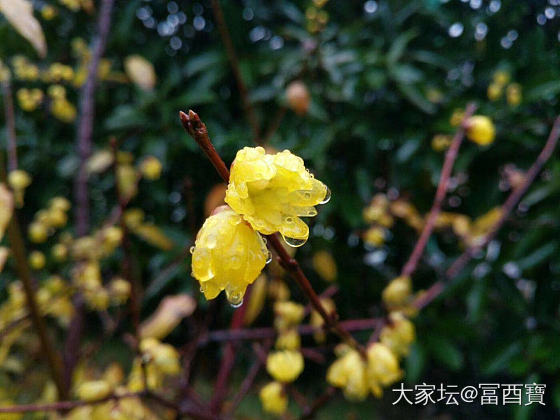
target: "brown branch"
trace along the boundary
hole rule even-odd
[[[266,144],[273,136],[279,128],[282,121],[286,113],[287,109],[285,106],[280,106],[277,111],[270,124],[262,140],[262,144]]]
[[[560,116],[555,120],[546,143],[538,156],[527,172],[523,184],[512,191],[502,206],[502,213],[500,218],[494,225],[491,230],[481,241],[465,250],[446,271],[446,278],[450,280],[456,277],[470,261],[474,255],[487,246],[490,241],[492,241],[520,200],[532,184],[552,154],[556,147],[560,136]],[[415,300],[414,305],[420,309],[427,305],[441,294],[445,289],[447,283],[442,281],[438,281],[431,286],[426,292]]]
[[[141,337],[139,334],[141,309],[140,307],[141,295],[140,291],[141,287],[135,276],[132,275],[132,258],[130,237],[128,227],[123,216],[130,198],[125,196],[121,190],[118,175],[118,170],[119,166],[118,159],[118,147],[116,138],[112,137],[110,141],[111,148],[113,155],[113,167],[115,179],[115,186],[119,207],[117,223],[118,222],[122,232],[122,247],[124,256],[122,262],[122,274],[124,279],[128,281],[131,287],[130,300],[130,308],[132,316],[132,322],[137,346]]]
[[[272,327],[262,327],[260,328],[253,328],[232,330],[228,329],[211,331],[200,339],[198,346],[204,346],[210,342],[233,341],[248,340],[253,341],[257,340],[272,339],[277,336],[277,330]],[[370,330],[376,328],[379,324],[384,322],[384,318],[367,318],[363,319],[357,319],[342,321],[339,322],[340,326],[347,331],[357,331]],[[325,328],[321,327],[309,325],[301,325],[297,327],[298,334],[303,335],[310,335]]]
[[[8,171],[13,171],[18,168],[17,149],[17,141],[15,125],[15,117],[12,91],[11,86],[9,81],[3,81],[2,85],[6,126],[7,150],[8,154]]]
[[[329,386],[325,392],[314,400],[311,405],[305,408],[301,417],[299,418],[302,420],[310,419],[314,417],[318,410],[326,404],[333,398],[336,393],[336,388]]]
[[[401,276],[410,276],[415,270],[430,237],[441,209],[441,206],[446,194],[449,181],[455,161],[465,133],[465,123],[474,113],[476,109],[476,105],[471,103],[466,108],[462,122],[455,134],[451,144],[446,154],[433,204],[428,215],[420,236],[408,260],[402,269]]]
[[[338,321],[338,315],[330,316],[326,311],[322,305],[319,298],[296,260],[289,255],[284,247],[281,243],[277,234],[268,235],[268,243],[275,251],[284,267],[300,287],[310,302],[313,307],[321,316],[324,320],[327,327],[336,334],[343,340],[359,351],[365,358],[365,349],[345,330],[340,325]],[[225,182],[229,183],[229,172],[225,164],[213,146],[209,137],[207,129],[205,125],[194,111],[189,110],[188,116],[185,112],[180,111],[179,115],[184,128],[187,132],[200,146]]]
[[[260,129],[256,114],[249,97],[248,90],[242,76],[238,58],[230,34],[219,0],[212,0],[212,8],[216,23],[232,69],[240,95],[245,113],[249,124],[253,133],[253,139],[258,144],[262,144],[262,140],[260,137]]]
[[[93,50],[86,80],[80,92],[79,118],[77,130],[76,147],[80,162],[74,183],[76,236],[83,236],[87,234],[89,227],[89,203],[87,161],[91,153],[93,128],[95,112],[95,91],[99,62],[104,51],[111,23],[111,14],[114,0],[102,0],[97,25],[97,38]],[[73,299],[75,313],[71,321],[64,347],[64,379],[67,392],[70,387],[74,369],[79,359],[79,345],[84,325],[84,302],[79,292]]]
[[[97,25],[97,32],[98,36],[92,49],[92,55],[88,67],[88,74],[80,93],[79,119],[76,142],[77,150],[80,160],[80,164],[74,186],[74,192],[76,199],[76,235],[81,236],[87,234],[89,222],[89,196],[87,188],[87,183],[88,175],[86,165],[88,159],[91,153],[92,143],[93,125],[95,113],[94,99],[96,86],[99,62],[104,52],[111,22],[111,14],[114,0],[102,0]]]
[[[67,391],[64,385],[63,365],[49,334],[47,328],[45,321],[42,316],[35,295],[35,283],[32,277],[29,265],[23,237],[18,220],[18,215],[15,209],[6,231],[12,254],[15,264],[18,277],[21,280],[26,298],[27,305],[33,326],[37,333],[41,344],[42,353],[49,368],[54,382],[57,389],[59,398],[64,399],[67,397]],[[7,174],[2,159],[0,159],[0,180],[7,185]]]
[[[261,369],[265,363],[261,357],[256,357],[248,371],[246,376],[241,384],[237,393],[232,400],[231,404],[228,405],[228,412],[233,414],[246,395],[248,394]],[[267,354],[272,344],[272,340],[270,340],[260,347],[257,343],[253,343],[253,349],[256,354],[262,353]]]

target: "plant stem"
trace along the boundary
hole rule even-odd
[[[284,267],[291,275],[309,300],[314,309],[319,313],[325,322],[326,326],[336,334],[343,340],[355,348],[365,357],[365,349],[345,330],[340,325],[338,321],[338,316],[336,313],[332,316],[328,314],[322,305],[319,298],[296,260],[289,255],[276,234],[272,235],[268,235],[268,243],[275,251]],[[187,132],[197,143],[205,153],[220,175],[227,184],[229,181],[229,171],[221,158],[215,149],[209,137],[207,129],[205,125],[194,111],[189,110],[188,116],[185,112],[180,111],[179,115],[184,128]]]
[[[490,243],[494,238],[522,197],[527,191],[552,154],[556,147],[560,136],[560,115],[555,120],[547,140],[543,148],[527,172],[523,184],[514,189],[510,194],[502,206],[502,212],[501,216],[492,228],[480,242],[466,249],[453,263],[446,272],[446,278],[450,280],[456,277],[464,268],[473,257],[476,254]],[[424,294],[416,299],[414,306],[420,309],[427,305],[441,294],[445,289],[447,283],[442,281],[438,281],[431,286]]]
[[[459,149],[463,140],[465,132],[465,123],[474,113],[476,109],[476,104],[470,103],[466,109],[461,123],[454,136],[451,144],[446,154],[433,204],[428,215],[420,236],[408,260],[402,269],[401,276],[410,276],[415,270],[430,237],[441,209],[441,206],[446,194],[454,163],[457,157]]]
[[[15,117],[11,85],[9,81],[3,81],[2,86],[6,124],[7,151],[8,153],[8,171],[10,172],[18,168],[17,150],[17,140],[15,126]]]
[[[104,52],[111,22],[111,14],[114,0],[102,0],[97,25],[97,38],[92,49],[92,55],[88,67],[88,74],[80,93],[79,120],[77,131],[77,150],[80,160],[80,164],[75,181],[74,190],[76,201],[76,235],[81,236],[87,234],[89,223],[89,196],[87,186],[88,175],[86,165],[88,159],[91,153],[92,145],[93,124],[95,113],[94,99],[98,70],[99,62]]]

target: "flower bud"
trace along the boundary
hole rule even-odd
[[[46,259],[44,254],[42,252],[38,251],[34,251],[29,254],[29,263],[32,269],[36,270],[40,270],[44,268],[46,263]]]
[[[111,394],[112,390],[111,385],[107,381],[103,380],[97,380],[95,381],[88,381],[81,384],[78,388],[77,394],[80,399],[86,401],[92,401],[102,399],[107,397]]]
[[[247,286],[254,282],[264,267],[268,256],[268,251],[262,237],[243,221],[242,217],[226,207],[224,211],[218,212],[208,218],[198,233],[192,253],[192,275],[199,281],[202,291],[207,299],[213,299],[224,289],[228,300],[233,306],[239,306],[242,302]]]
[[[286,410],[288,402],[286,395],[281,384],[277,382],[270,382],[262,388],[259,394],[260,400],[264,410],[270,413],[279,415],[283,414]]]
[[[310,95],[306,85],[301,81],[297,80],[292,82],[287,86],[286,91],[286,98],[289,106],[297,115],[302,115],[306,114],[309,108],[310,102]]]
[[[303,357],[299,351],[289,350],[281,350],[269,354],[266,364],[267,372],[277,381],[284,383],[289,383],[296,380],[303,370],[304,366],[304,361]]]
[[[480,145],[488,145],[494,141],[495,133],[495,128],[493,123],[491,119],[485,116],[479,115],[471,116],[466,123],[466,134],[469,139],[474,142]]]
[[[411,280],[409,276],[401,276],[392,280],[386,287],[383,291],[382,296],[384,302],[388,307],[392,308],[401,306],[406,304],[411,297],[412,289],[412,285]]]
[[[140,166],[140,170],[142,174],[146,179],[151,180],[155,180],[159,178],[161,174],[162,169],[162,165],[160,161],[156,158],[151,155],[143,160]]]

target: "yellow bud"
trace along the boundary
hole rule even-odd
[[[283,414],[286,410],[288,402],[286,395],[281,384],[277,382],[270,382],[262,388],[259,394],[260,400],[264,410],[267,412],[274,414],[279,415]]]
[[[142,224],[144,218],[144,214],[143,210],[136,208],[133,208],[126,210],[123,216],[126,224],[129,228],[133,230]]]
[[[412,290],[412,285],[411,280],[409,276],[401,276],[392,280],[386,287],[383,291],[382,296],[384,302],[389,308],[398,307],[404,305],[408,302],[411,296]]]
[[[274,304],[275,324],[276,328],[280,329],[300,324],[303,319],[305,315],[305,310],[304,306],[290,301],[279,301]]]
[[[336,280],[337,276],[337,268],[336,263],[331,253],[323,250],[315,253],[312,260],[314,269],[325,281],[332,282]]]
[[[124,372],[122,367],[117,363],[113,361],[106,369],[103,375],[103,379],[110,384],[111,387],[115,387],[123,381],[124,377]]]
[[[269,374],[277,381],[284,383],[294,382],[304,369],[304,359],[300,352],[291,350],[280,350],[282,351],[271,352],[267,358],[266,367]]]
[[[216,213],[207,219],[197,235],[194,248],[192,250],[192,275],[199,281],[202,291],[207,299],[213,299],[219,294],[221,290],[225,290],[228,301],[235,306],[239,306],[242,302],[245,291],[248,285],[254,282],[264,267],[268,256],[268,251],[262,237],[256,232],[237,214],[227,207]]]
[[[68,249],[65,244],[59,243],[54,245],[51,251],[52,255],[52,256],[56,261],[61,262],[65,260],[67,258],[68,254]]]
[[[286,91],[286,98],[289,106],[296,114],[301,115],[306,114],[309,108],[310,104],[310,95],[306,85],[301,81],[297,80],[292,82],[287,86]]]
[[[140,166],[140,170],[142,174],[146,179],[151,180],[155,180],[159,178],[161,174],[162,169],[162,165],[160,161],[156,158],[151,155],[143,160]]]
[[[324,327],[324,319],[316,310],[311,311],[310,324],[315,327]],[[335,305],[333,300],[329,298],[321,298],[320,301],[327,314],[332,315],[335,310]],[[316,342],[321,343],[325,342],[326,336],[325,331],[321,329],[314,332],[313,336]]]
[[[291,328],[286,330],[281,331],[278,336],[275,345],[276,349],[281,350],[299,350],[301,343],[301,339],[299,334],[296,328]]]
[[[131,287],[130,283],[124,279],[119,277],[115,277],[117,278],[112,279],[108,286],[109,291],[111,300],[113,300],[116,304],[120,304],[124,303],[128,299],[130,295]]]
[[[501,97],[502,93],[502,86],[495,83],[493,83],[488,86],[487,93],[488,99],[492,101],[496,101],[497,100]]]
[[[41,9],[41,16],[46,20],[52,20],[56,15],[56,9],[52,6],[48,5],[44,5]]]
[[[374,343],[367,349],[367,374],[368,382],[372,391],[376,395],[380,395],[380,387],[388,386],[400,379],[402,376],[402,372],[399,367],[398,360],[388,347],[380,343]]]
[[[355,350],[351,349],[341,355],[329,368],[327,372],[327,382],[333,386],[338,388],[342,388],[344,393],[345,397],[351,401],[360,401],[366,398],[368,393],[368,384],[367,379],[366,364],[359,353]]]
[[[365,243],[371,246],[376,247],[382,246],[385,240],[385,233],[384,229],[378,226],[373,226],[366,231],[363,238]]]
[[[403,316],[401,313],[395,312],[390,314],[390,324],[384,327],[383,328],[380,334],[380,342],[386,346],[398,357],[407,356],[410,350],[410,346],[415,339],[415,331],[414,324]]]
[[[88,381],[79,385],[77,393],[79,398],[86,401],[93,401],[105,398],[111,394],[112,390],[110,383],[104,380],[98,380],[94,381]]]
[[[48,222],[52,227],[59,228],[65,226],[67,222],[68,218],[66,214],[66,213],[61,210],[57,209],[50,209],[48,212],[47,218]]]
[[[517,83],[511,83],[506,89],[506,95],[507,101],[510,106],[516,106],[520,104],[522,100],[521,86]]]
[[[461,123],[464,117],[464,111],[461,109],[458,109],[454,110],[450,118],[450,124],[453,126],[459,126]]]
[[[488,145],[494,141],[495,133],[495,128],[493,123],[491,119],[485,116],[479,115],[471,116],[466,123],[466,134],[469,139],[474,142],[480,145]]]
[[[110,297],[108,291],[102,287],[97,287],[97,288],[85,290],[84,295],[86,302],[91,309],[101,311],[107,309],[109,305],[110,301]]]
[[[494,83],[500,86],[504,86],[508,83],[510,79],[510,75],[509,72],[503,70],[499,70],[494,73],[493,78]]]
[[[42,243],[46,241],[48,236],[48,228],[42,223],[34,222],[29,225],[28,231],[28,235],[31,242],[36,243]]]
[[[67,199],[63,197],[54,197],[54,198],[50,200],[50,208],[53,209],[59,210],[65,212],[69,210],[71,206],[70,201]]]
[[[28,187],[31,183],[31,178],[27,172],[22,170],[12,170],[8,175],[8,182],[10,186],[13,190],[19,191],[23,190]]]
[[[117,178],[118,186],[123,197],[129,198],[135,196],[137,192],[137,173],[135,169],[130,165],[119,165],[117,169]]]
[[[230,180],[225,200],[235,212],[241,215],[257,231],[264,234],[271,234],[275,232],[280,232],[288,244],[295,247],[303,245],[309,236],[309,227],[299,218],[316,216],[317,212],[314,206],[325,203],[330,199],[330,193],[327,187],[306,170],[303,160],[287,150],[273,155],[267,154],[262,147],[251,148],[246,147],[237,153],[236,157],[231,167]]]
[[[290,291],[286,284],[283,280],[279,278],[275,278],[270,281],[268,285],[268,294],[272,300],[277,301],[284,301],[290,299]]]
[[[439,135],[435,135],[432,139],[431,146],[434,151],[440,152],[445,150],[450,146],[451,142],[451,136],[447,135],[437,134]]]

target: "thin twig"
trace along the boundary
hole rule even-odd
[[[236,82],[240,95],[245,113],[253,134],[253,139],[258,144],[262,144],[262,140],[260,138],[260,129],[256,114],[249,97],[248,91],[242,75],[238,59],[224,15],[219,0],[212,0],[212,8],[218,29],[228,57]]]
[[[111,22],[111,14],[114,0],[102,0],[97,25],[97,38],[92,49],[92,55],[88,67],[88,72],[87,77],[80,94],[79,121],[77,131],[77,150],[80,160],[80,164],[75,181],[74,190],[76,201],[76,232],[79,237],[87,234],[89,223],[89,196],[87,188],[87,181],[88,175],[86,165],[88,159],[91,153],[93,126],[95,111],[94,99],[96,86],[99,62],[104,52]]]
[[[32,277],[29,265],[23,237],[20,226],[18,222],[18,215],[15,209],[6,230],[12,256],[15,261],[16,271],[22,283],[29,313],[33,325],[39,337],[41,345],[42,353],[49,368],[60,399],[66,399],[68,394],[64,383],[63,366],[62,361],[57,352],[49,334],[47,328],[45,321],[42,316],[35,295],[35,283]],[[3,162],[0,158],[0,180],[7,185],[7,175]]]
[[[17,149],[17,140],[15,126],[15,117],[13,99],[11,85],[9,81],[3,81],[2,84],[6,125],[7,150],[8,154],[8,171],[13,171],[18,168]]]
[[[104,52],[111,22],[111,14],[114,0],[102,0],[97,25],[97,36],[88,68],[88,74],[80,93],[79,120],[77,130],[76,147],[80,162],[74,183],[76,236],[80,237],[87,234],[89,227],[89,195],[87,185],[88,180],[87,161],[91,153],[93,128],[95,112],[95,91],[99,62]],[[65,395],[71,385],[71,380],[74,369],[79,359],[79,343],[83,331],[84,317],[84,300],[78,292],[73,299],[74,315],[71,321],[64,347],[64,367]]]
[[[309,300],[313,307],[321,316],[324,320],[327,327],[336,334],[343,340],[359,351],[364,358],[365,356],[365,349],[345,330],[339,324],[337,314],[330,316],[321,303],[319,298],[296,260],[290,256],[282,244],[277,234],[268,235],[268,242],[275,251],[284,267],[291,275]],[[189,110],[189,114],[180,111],[179,115],[184,128],[200,146],[225,182],[229,183],[229,172],[225,164],[215,149],[209,137],[207,129],[205,125],[194,111]]]
[[[532,184],[552,154],[556,147],[560,136],[560,116],[555,120],[546,143],[534,162],[526,173],[523,184],[512,191],[502,206],[502,214],[490,231],[482,240],[466,249],[453,263],[446,272],[447,281],[455,278],[475,255],[492,241],[520,200]],[[442,281],[438,281],[432,285],[429,289],[415,300],[414,306],[420,309],[426,306],[443,292],[448,283]]]
[[[474,113],[476,109],[476,105],[471,103],[466,108],[462,122],[455,134],[451,144],[446,154],[433,204],[428,215],[420,236],[408,260],[402,269],[401,276],[410,276],[415,270],[430,237],[441,209],[441,206],[446,194],[449,181],[454,163],[457,157],[459,149],[464,137],[465,131],[465,123]]]
[[[262,140],[262,144],[266,144],[273,136],[279,128],[282,121],[286,113],[287,109],[285,106],[280,106],[277,111],[270,124],[269,127],[265,133]]]
[[[318,410],[326,404],[333,398],[336,393],[336,388],[329,386],[326,391],[314,400],[309,406],[305,408],[301,417],[299,418],[302,420],[310,419],[314,417]]]
[[[262,327],[260,328],[252,328],[232,330],[228,329],[211,331],[200,339],[199,346],[203,346],[211,342],[249,340],[253,341],[258,340],[271,339],[276,337],[278,333],[276,329],[272,327]],[[340,326],[347,331],[357,331],[370,330],[376,328],[380,323],[384,322],[384,318],[367,318],[363,319],[357,319],[342,321],[339,322]],[[323,330],[324,328],[320,326],[306,325],[301,325],[297,327],[298,335],[310,335]]]

